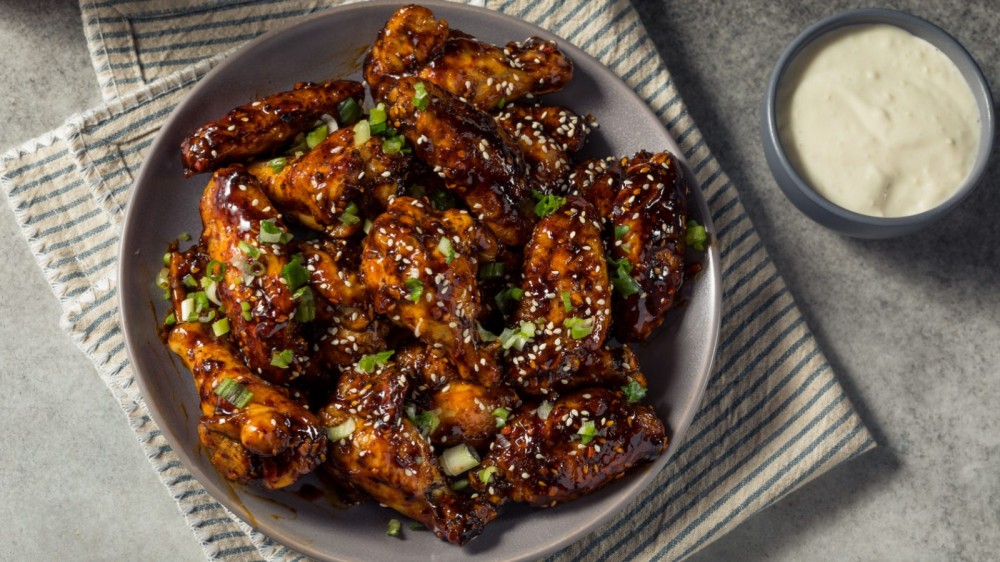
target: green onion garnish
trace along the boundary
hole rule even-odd
[[[273,351],[272,354],[270,364],[273,366],[284,369],[288,368],[294,359],[294,355],[292,349],[287,349],[279,351]]]
[[[629,403],[634,403],[640,401],[645,397],[647,390],[643,387],[634,379],[630,379],[628,383],[620,388],[625,395]]]
[[[211,280],[215,282],[222,282],[226,267],[225,264],[217,260],[211,260],[206,267],[206,276]]]
[[[237,408],[243,408],[253,398],[253,393],[240,383],[228,377],[221,380],[215,388],[214,393]]]
[[[182,279],[182,284],[187,287],[194,288],[198,287],[198,281],[190,274],[186,274]]]
[[[523,350],[524,345],[532,340],[535,334],[535,324],[528,322],[521,322],[518,330],[507,328],[500,334],[499,339],[502,347],[506,350],[514,347],[519,351]]]
[[[571,337],[574,339],[581,339],[589,335],[593,332],[593,318],[588,318],[584,319],[573,317],[565,319],[564,324],[569,330]]]
[[[371,109],[368,120],[370,125],[370,130],[371,134],[380,134],[385,132],[387,127],[387,115],[384,103],[380,103]]]
[[[469,479],[460,479],[450,484],[449,488],[454,491],[461,491],[469,486]]]
[[[250,258],[255,259],[259,258],[260,254],[260,250],[253,246],[242,240],[238,242],[238,247],[241,251],[245,255]]]
[[[310,150],[319,144],[326,139],[329,133],[328,126],[323,124],[309,132],[306,136],[306,144]]]
[[[565,291],[561,293],[561,297],[563,304],[565,312],[569,313],[572,309],[572,302],[570,293]]]
[[[499,338],[497,335],[487,330],[481,325],[477,322],[477,329],[480,341],[485,342],[490,342],[495,341]]]
[[[451,264],[456,255],[450,240],[446,237],[442,237],[437,245],[437,249],[441,254],[445,256],[446,260],[446,264]]]
[[[181,241],[190,241],[191,239],[191,235],[187,232],[181,232],[178,237]]]
[[[505,97],[503,97],[498,101],[497,106],[498,109],[503,109],[505,106],[507,101]]]
[[[176,324],[176,319],[175,315],[172,311],[171,313],[167,315],[164,321],[165,325],[170,326]]]
[[[353,98],[348,98],[338,104],[339,125],[344,126],[349,125],[355,122],[361,115],[361,108]]]
[[[197,313],[194,312],[194,297],[188,297],[181,302],[181,321],[187,322],[188,321],[193,321],[197,319]]]
[[[302,265],[302,254],[296,254],[282,269],[282,275],[289,290],[294,293],[308,282],[310,275],[308,271]]]
[[[303,286],[296,291],[293,295],[293,299],[298,302],[297,308],[294,314],[294,318],[301,323],[310,322],[316,318],[316,306],[314,296],[309,286]]]
[[[496,295],[495,300],[502,314],[507,314],[512,310],[514,302],[520,301],[523,296],[524,292],[520,287],[510,287]]]
[[[370,230],[373,225],[373,221],[369,219],[366,219],[363,226],[363,233],[367,235],[370,231]]]
[[[482,484],[489,484],[493,476],[498,470],[496,466],[488,466],[476,472],[477,477]]]
[[[532,190],[532,194],[538,199],[534,209],[537,216],[543,218],[553,213],[566,203],[568,199],[552,194],[544,194],[536,190]]]
[[[354,145],[359,146],[368,141],[371,137],[371,128],[368,120],[360,120],[354,126]]]
[[[619,292],[622,296],[627,297],[640,291],[641,287],[630,274],[633,268],[632,264],[628,259],[624,257],[618,260],[612,259],[608,259],[608,267],[610,271],[610,278],[613,285]]]
[[[394,353],[394,349],[385,351],[370,355],[363,355],[358,364],[358,370],[364,373],[370,373],[375,371],[377,367],[380,367],[385,365]]]
[[[212,324],[213,333],[216,337],[220,337],[226,334],[230,331],[230,327],[229,322],[227,318],[223,317],[217,321]]]
[[[386,535],[394,537],[401,537],[401,522],[397,519],[393,518],[389,520]]]
[[[361,221],[360,217],[358,215],[359,210],[357,204],[353,202],[351,202],[340,215],[339,220],[342,224],[349,226],[357,224]]]
[[[287,158],[283,157],[278,157],[268,161],[267,163],[271,169],[273,173],[277,174],[281,172],[287,164],[288,162]]]
[[[244,300],[241,304],[241,315],[244,320],[249,321],[252,319],[251,310],[251,304]]]
[[[421,110],[426,109],[429,103],[429,95],[423,82],[418,82],[414,84],[414,91],[413,104],[416,109]]]
[[[457,207],[457,201],[453,194],[446,190],[442,189],[431,193],[428,197],[435,209],[441,211],[451,209]]]
[[[275,219],[268,219],[260,222],[260,231],[258,237],[258,241],[262,243],[275,244],[284,244],[292,240],[293,235],[277,225]]]
[[[501,428],[505,426],[510,413],[508,409],[501,407],[499,407],[493,410],[492,414],[496,419],[496,427]]]
[[[536,409],[536,413],[541,420],[546,420],[549,416],[553,407],[553,404],[547,401],[543,401]]]
[[[172,253],[168,252],[163,254],[163,265],[165,266],[169,266],[171,257],[171,254]]]
[[[614,237],[616,241],[624,237],[630,230],[630,225],[617,225],[614,229]]]
[[[440,420],[438,416],[440,409],[433,409],[435,410],[424,411],[411,416],[411,420],[417,427],[422,435],[426,437],[433,434],[434,432],[440,424]]]
[[[249,264],[246,273],[253,277],[259,277],[263,275],[266,271],[266,267],[263,263],[259,262],[253,262]]]
[[[475,467],[480,463],[480,459],[474,449],[465,444],[460,444],[443,451],[440,458],[443,471],[450,476],[457,476]]]
[[[577,433],[581,436],[581,443],[585,445],[589,443],[597,433],[594,422],[593,420],[588,420],[583,422]]]
[[[339,441],[351,435],[356,430],[356,425],[352,417],[346,421],[333,427],[327,427],[327,435],[330,441]]]
[[[699,224],[695,219],[688,219],[687,224],[686,241],[686,245],[698,251],[704,251],[708,238],[707,232],[704,227]]]
[[[481,279],[494,279],[503,277],[505,270],[505,266],[503,262],[494,262],[481,265],[478,272]]]
[[[403,149],[405,145],[405,137],[399,135],[388,137],[383,140],[382,149],[385,154],[393,154],[400,153]]]
[[[167,290],[169,289],[169,271],[167,267],[163,267],[158,273],[156,279],[156,284],[160,289]]]
[[[413,301],[414,303],[419,302],[424,290],[422,280],[415,278],[409,278],[404,282],[409,292],[409,299]]]

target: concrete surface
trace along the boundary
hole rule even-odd
[[[694,560],[983,560],[1000,558],[1000,219],[1000,160],[994,158],[985,184],[955,213],[932,231],[890,241],[857,241],[827,232],[800,215],[776,189],[764,163],[758,132],[759,107],[768,74],[781,48],[800,30],[822,16],[862,4],[858,2],[658,2],[634,0],[689,107],[724,169],[728,172],[819,341],[881,448],[829,473],[749,521],[695,556]],[[58,325],[59,310],[7,207],[0,204],[0,267],[8,276],[0,291],[0,428],[0,545],[0,560],[201,560],[200,548],[142,454],[118,407],[93,369]],[[60,125],[69,114],[97,105],[99,97],[83,36],[76,2],[48,0],[25,3],[10,0],[0,4],[0,149],[5,149]],[[957,36],[978,60],[995,88],[1000,84],[1000,3],[915,0],[879,3],[924,16]]]

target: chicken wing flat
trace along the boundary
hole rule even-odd
[[[365,214],[373,214],[385,207],[389,198],[403,193],[407,180],[410,157],[400,152],[385,154],[382,137],[372,137],[359,145],[355,144],[356,133],[352,127],[338,129],[304,155],[284,165],[280,161],[260,161],[248,167],[249,171],[260,179],[264,190],[275,204],[301,224],[313,230],[325,231],[328,237],[348,238],[357,234],[362,230]]]
[[[243,482],[258,481],[267,488],[274,489],[286,487],[314,469],[325,459],[327,444],[325,433],[321,429],[318,418],[289,396],[286,389],[271,384],[252,373],[243,363],[227,339],[214,336],[208,325],[198,322],[182,322],[172,329],[168,337],[168,344],[193,374],[200,398],[203,416],[198,427],[200,441],[210,452],[211,463],[228,479]],[[217,394],[221,385],[239,385],[243,394],[237,405]]]
[[[513,319],[514,330],[519,328],[526,340],[521,347],[510,347],[508,377],[511,382],[530,395],[541,395],[575,386],[573,376],[587,357],[602,349],[611,324],[611,287],[609,283],[599,219],[593,206],[580,197],[570,197],[563,206],[539,222],[525,250],[522,284],[523,295]]]
[[[585,120],[571,110],[556,106],[515,104],[507,106],[496,115],[497,122],[517,144],[531,173],[533,187],[544,193],[565,193],[572,166],[571,154],[579,151],[584,146],[589,129]]]
[[[261,241],[261,226],[266,220],[275,231],[286,232],[285,225],[261,188],[257,179],[241,166],[236,165],[216,171],[204,192],[200,205],[203,228],[201,241],[209,258],[223,264],[222,280],[217,287],[217,296],[231,324],[239,346],[251,370],[274,383],[283,384],[305,372],[309,363],[306,340],[300,335],[299,324],[293,317],[299,305],[284,274],[290,263],[289,248],[280,242],[266,243]]]
[[[497,505],[510,501],[527,503],[537,507],[551,507],[589,493],[622,476],[634,466],[654,460],[667,448],[668,441],[665,428],[650,405],[630,403],[622,392],[598,388],[580,390],[560,398],[550,405],[552,409],[527,405],[518,410],[506,427],[502,429],[477,472],[470,474],[470,483],[475,490]]]
[[[670,152],[655,153],[640,152],[627,161],[623,160],[624,177],[621,190],[617,193],[611,217],[615,238],[610,250],[616,292],[615,317],[616,335],[621,342],[646,340],[653,330],[661,325],[667,312],[677,302],[684,279],[684,261],[689,184],[680,165]]]
[[[480,381],[488,387],[499,381],[501,372],[494,353],[480,342],[476,321],[479,313],[479,297],[476,282],[478,248],[455,232],[437,211],[424,201],[405,196],[394,199],[385,212],[376,218],[363,244],[361,266],[362,276],[377,312],[388,317],[394,322],[411,330],[416,337],[429,344],[441,346],[460,370],[463,378]]]
[[[440,87],[457,97],[481,110],[490,110],[525,96],[559,91],[572,79],[573,63],[553,42],[534,37],[522,42],[511,42],[502,48],[478,40],[458,30],[450,30],[446,20],[437,20],[429,9],[412,5],[401,8],[390,18],[374,43],[365,64],[365,77],[379,99],[385,86],[384,78],[415,75]]]
[[[235,108],[222,118],[202,126],[182,142],[182,161],[186,177],[210,171],[225,164],[245,160],[271,152],[285,144],[299,133],[312,128],[323,115],[338,116],[338,103],[352,97],[360,106],[366,94],[363,85],[352,81],[337,80],[322,84],[302,83],[296,85],[295,89],[271,95],[252,103]]]
[[[413,147],[414,154],[433,168],[451,189],[462,199],[477,218],[490,228],[500,241],[509,246],[517,246],[527,241],[535,220],[526,164],[518,148],[490,115],[462,102],[434,85],[411,76],[392,81],[385,100],[389,117]],[[415,103],[418,89],[422,92]]]
[[[611,157],[584,160],[576,165],[568,178],[570,183],[570,193],[582,196],[595,207],[598,213],[604,221],[610,221],[616,197],[622,187],[623,173],[619,159]]]
[[[437,457],[431,445],[405,414],[404,400],[409,392],[410,383],[406,375],[390,363],[369,373],[358,369],[348,370],[343,373],[335,400],[321,411],[322,422],[339,438],[330,442],[328,460],[325,466],[336,478],[364,492],[380,503],[420,522],[442,539],[461,545],[478,536],[488,522],[496,516],[496,509],[487,502],[452,490],[439,466]]]

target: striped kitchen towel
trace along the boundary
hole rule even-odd
[[[609,523],[581,541],[550,557],[554,560],[680,559],[694,552],[756,512],[833,467],[875,446],[842,390],[740,203],[737,190],[720,168],[686,110],[668,72],[628,0],[578,1],[490,0],[487,6],[540,25],[586,50],[623,78],[652,108],[680,144],[709,205],[716,228],[722,268],[724,306],[718,358],[702,407],[675,457],[645,492]],[[299,555],[257,533],[212,499],[179,461],[150,418],[133,379],[116,311],[116,258],[123,210],[135,175],[160,125],[192,86],[233,49],[273,27],[340,2],[333,0],[258,2],[243,0],[97,0],[82,2],[83,22],[105,105],[69,119],[61,128],[6,153],[0,159],[0,181],[34,254],[64,309],[63,324],[94,363],[106,384],[120,402],[151,461],[211,558],[234,560],[296,560]]]

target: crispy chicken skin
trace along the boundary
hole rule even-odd
[[[226,338],[216,338],[208,325],[198,322],[182,322],[173,328],[168,337],[168,344],[193,374],[201,401],[203,415],[198,428],[201,444],[209,450],[212,463],[228,479],[243,482],[258,481],[267,488],[276,489],[288,486],[323,462],[327,446],[325,434],[321,431],[318,418],[289,396],[287,389],[270,384],[252,373],[244,364]],[[226,377],[240,384],[253,395],[247,404],[239,408],[215,394],[215,389]]]
[[[544,193],[564,193],[572,167],[571,154],[579,151],[584,145],[590,128],[580,116],[568,109],[556,106],[534,105],[508,105],[496,115],[497,122],[517,144],[531,173],[533,187]]]
[[[506,245],[517,246],[527,241],[535,220],[526,164],[518,148],[491,116],[464,103],[432,84],[423,83],[427,94],[426,104],[421,110],[414,104],[415,86],[420,80],[411,76],[397,80],[386,80],[393,83],[385,98],[389,118],[413,147],[414,154],[433,168],[451,189],[463,200],[474,215],[494,232],[497,238]]]
[[[629,403],[621,392],[600,388],[579,390],[555,400],[546,418],[542,420],[534,405],[527,405],[518,410],[506,427],[501,430],[479,470],[470,474],[470,483],[475,490],[497,505],[510,501],[527,503],[537,507],[550,507],[576,498],[591,492],[622,476],[632,467],[656,459],[667,447],[668,441],[664,427],[650,405]],[[580,430],[586,424],[593,424],[592,437],[586,444]],[[480,476],[490,472],[490,477],[484,482]]]
[[[361,265],[362,277],[372,298],[375,310],[400,325],[410,329],[417,338],[433,345],[440,345],[458,367],[463,378],[479,381],[486,386],[491,386],[499,380],[501,372],[494,352],[480,343],[476,322],[480,309],[476,278],[478,249],[467,239],[460,238],[443,218],[443,214],[432,209],[427,202],[409,197],[395,198],[383,214],[376,218],[363,244]],[[455,210],[446,213],[465,213]]]
[[[620,341],[643,341],[662,323],[667,312],[677,302],[684,279],[684,261],[689,184],[680,165],[671,153],[665,151],[655,154],[640,152],[626,162],[623,158],[624,180],[615,200],[610,222],[617,231],[626,231],[611,246],[610,253],[613,260],[625,259],[632,265],[630,274],[641,289],[624,298],[616,290],[615,315],[616,335]]]
[[[599,221],[594,207],[579,197],[570,197],[565,205],[539,222],[525,250],[522,285],[524,293],[512,321],[515,329],[523,323],[535,324],[534,335],[520,350],[512,347],[509,352],[508,380],[530,395],[542,395],[574,386],[573,376],[587,357],[603,348],[611,323],[611,287],[609,283]]]
[[[614,157],[587,159],[574,167],[569,177],[571,194],[582,196],[595,207],[604,222],[610,221],[615,199],[622,186],[623,173],[620,161]]]
[[[525,96],[558,91],[567,85],[573,74],[573,63],[553,42],[533,37],[523,42],[511,42],[502,48],[478,40],[458,30],[450,30],[446,20],[437,20],[428,8],[410,5],[399,9],[387,22],[379,34],[365,62],[365,77],[379,100],[386,86],[385,78],[413,75],[438,86],[481,110],[489,110]]]
[[[283,167],[277,168],[265,161],[256,162],[247,169],[260,179],[263,188],[272,201],[299,223],[308,228],[321,231],[334,238],[348,238],[357,234],[362,230],[365,214],[374,214],[385,207],[390,197],[402,194],[407,182],[410,157],[402,153],[386,154],[383,150],[383,138],[375,136],[355,147],[355,131],[351,126],[337,130],[307,153]],[[355,204],[353,216],[344,216],[351,204]]]
[[[320,416],[327,428],[353,422],[354,429],[347,437],[330,443],[326,469],[341,481],[368,494],[375,500],[423,524],[439,537],[452,543],[462,545],[479,535],[486,524],[496,516],[496,509],[485,501],[451,490],[439,467],[437,458],[429,442],[405,415],[404,403],[411,385],[406,375],[392,363],[369,373],[349,368],[342,375],[335,400],[321,411]]]
[[[289,248],[281,244],[266,244],[258,241],[262,221],[271,220],[280,228],[284,228],[283,222],[260,187],[258,180],[238,164],[216,171],[204,191],[200,206],[203,228],[201,242],[209,258],[225,265],[222,282],[218,283],[217,294],[243,355],[252,371],[275,383],[283,384],[305,372],[309,362],[306,342],[293,318],[297,304],[281,272],[289,262]],[[295,359],[286,369],[272,364],[272,354],[291,349]],[[243,302],[249,303],[249,321],[243,314]]]
[[[298,83],[293,90],[277,93],[246,105],[235,108],[222,118],[202,126],[182,142],[182,160],[185,176],[211,171],[225,164],[248,159],[271,152],[289,141],[297,134],[313,127],[316,121],[324,114],[337,116],[338,103],[352,97],[359,105],[364,101],[365,93],[363,85],[352,81],[336,80],[322,84]]]

